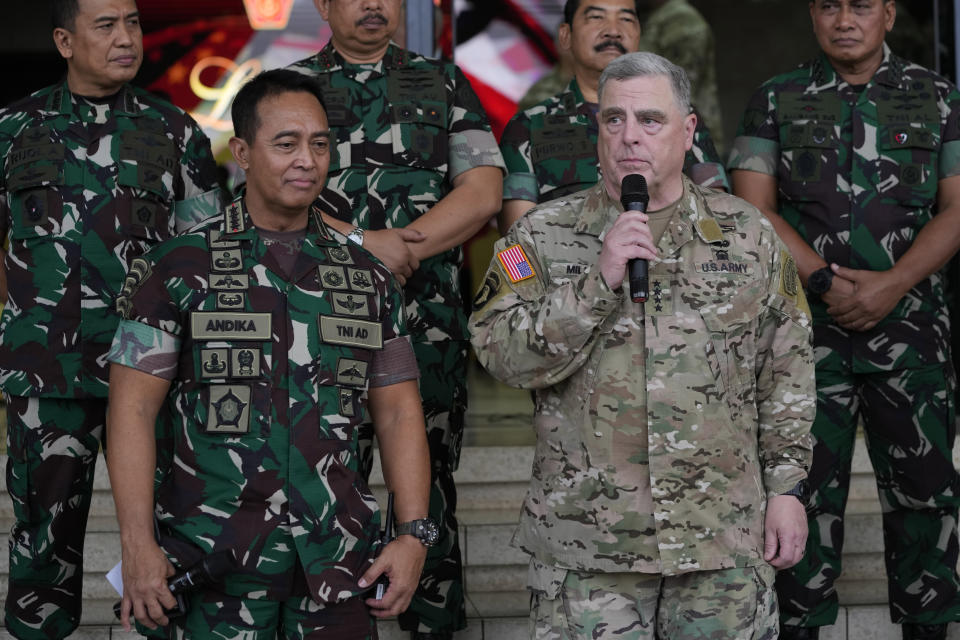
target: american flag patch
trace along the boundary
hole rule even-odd
[[[536,276],[525,253],[520,245],[514,245],[498,253],[498,258],[513,283],[514,283]]]

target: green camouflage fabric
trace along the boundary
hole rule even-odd
[[[323,88],[331,130],[335,133],[336,152],[331,161],[327,184],[320,197],[321,208],[340,219],[368,229],[405,227],[431,208],[452,189],[452,180],[464,171],[480,166],[504,166],[485,113],[468,80],[459,68],[451,63],[425,58],[391,44],[380,63],[364,65],[349,64],[329,43],[316,55],[293,64],[288,68],[315,77]],[[422,261],[419,270],[405,285],[408,327],[413,342],[468,339],[459,275],[463,259],[463,250],[459,247]]]
[[[599,172],[596,151],[598,137],[597,104],[586,103],[575,77],[562,92],[527,110],[518,112],[507,125],[501,138],[500,146],[509,173],[504,181],[503,200],[516,199],[541,203],[588,188],[599,181]],[[701,186],[729,189],[729,182],[719,155],[702,120],[698,119],[693,146],[685,158],[684,172]]]
[[[537,640],[686,640],[772,640],[778,636],[779,626],[775,593],[773,587],[775,570],[769,565],[689,573],[669,577],[635,573],[587,573],[543,567],[532,560],[529,577],[533,592],[531,600],[530,638]]]
[[[83,550],[95,468],[105,426],[106,400],[99,398],[75,399],[6,396],[7,433],[7,486],[15,518],[9,537],[9,573],[5,606],[5,625],[8,631],[21,640],[43,640],[66,637],[76,629],[81,620],[83,571]]]
[[[167,476],[156,493],[162,545],[177,566],[188,566],[202,554],[232,547],[242,565],[224,581],[225,594],[256,599],[285,600],[295,568],[302,564],[310,596],[319,602],[341,602],[360,593],[356,583],[376,553],[380,517],[377,504],[359,470],[357,428],[363,416],[374,354],[392,339],[406,340],[401,293],[390,273],[365,251],[325,227],[314,209],[303,245],[289,279],[262,239],[238,199],[223,212],[184,235],[162,244],[132,266],[117,306],[124,313],[108,360],[150,372],[151,362],[166,354],[180,354],[168,399],[180,419],[173,427],[174,457]]]
[[[193,120],[180,109],[140,89],[126,84],[111,102],[99,104],[71,95],[65,82],[41,90],[0,111],[0,156],[4,157],[0,188],[0,236],[10,241],[5,263],[10,297],[0,317],[0,387],[10,395],[74,398],[107,396],[107,352],[119,319],[112,306],[130,263],[150,247],[218,211],[220,204],[215,167],[207,138]]]
[[[288,67],[316,78],[324,88],[327,115],[336,143],[326,186],[319,199],[324,212],[367,229],[404,227],[425,213],[451,191],[454,177],[477,166],[504,166],[484,110],[464,74],[452,63],[428,59],[391,44],[379,63],[362,65],[350,64],[328,43],[319,53]],[[465,627],[461,558],[456,538],[455,487],[452,475],[458,463],[466,402],[465,394],[466,360],[456,367],[438,366],[465,346],[468,335],[460,275],[464,252],[458,247],[424,260],[404,288],[407,324],[422,375],[421,389],[432,463],[430,516],[447,529],[441,545],[452,553],[443,561],[436,550],[428,557],[417,594],[400,623],[405,630],[448,631]]]
[[[326,638],[333,640],[377,640],[376,620],[360,597],[337,603],[319,603],[309,597],[292,596],[280,601],[229,597],[212,590],[202,590],[189,595],[187,599],[188,614],[164,628],[151,630],[138,624],[136,629],[142,636],[174,640],[188,640],[200,638],[215,638],[245,640],[292,640]],[[298,590],[301,585],[297,584],[293,590]]]
[[[630,301],[626,286],[611,292],[596,266],[604,236],[623,209],[600,185],[533,208],[500,240],[471,317],[472,341],[481,364],[506,384],[535,390],[536,451],[531,480],[514,543],[545,565],[582,571],[679,574],[762,564],[763,525],[767,499],[790,489],[805,476],[811,448],[809,433],[815,410],[810,323],[794,263],[765,217],[745,201],[715,190],[698,187],[685,178],[683,196],[658,245],[659,259],[649,263],[650,299],[641,307]],[[514,282],[501,264],[499,250],[521,246],[534,276]]]
[[[784,623],[799,626],[821,626],[835,623],[840,606],[834,581],[841,575],[844,531],[843,518],[850,485],[850,470],[858,426],[863,425],[882,506],[885,563],[887,568],[892,621],[898,623],[935,624],[960,620],[957,525],[960,484],[952,460],[955,431],[954,395],[956,384],[953,370],[938,364],[926,368],[851,376],[845,372],[817,369],[818,409],[812,432],[816,443],[809,478],[814,497],[808,510],[809,536],[804,558],[790,570],[778,572],[777,587]]]
[[[728,168],[760,172],[777,177],[780,214],[826,261],[856,269],[889,270],[910,247],[920,229],[935,213],[938,180],[960,173],[960,94],[950,82],[926,69],[895,56],[885,45],[883,63],[861,93],[840,78],[824,55],[764,83],[750,99],[732,149]],[[848,332],[833,322],[821,300],[811,300],[816,345],[838,365],[856,373],[891,371],[949,362],[950,333],[948,309],[944,304],[944,274],[936,273],[915,286],[883,321],[870,331]]]
[[[783,619],[791,624],[819,626],[836,620],[837,604],[834,583],[841,571],[843,518],[856,425],[863,422],[884,508],[884,534],[892,620],[923,623],[959,619],[956,522],[960,483],[951,458],[955,429],[953,414],[954,375],[950,359],[950,330],[943,272],[934,274],[914,287],[879,325],[866,332],[848,332],[833,322],[821,300],[812,301],[814,340],[817,357],[818,414],[813,430],[816,446],[811,476],[813,493],[808,511],[811,527],[805,559],[777,581]],[[844,82],[823,55],[763,84],[750,100],[731,153],[730,168],[762,172],[778,178],[779,213],[827,261],[858,269],[887,270],[909,249],[921,227],[935,214],[938,180],[960,173],[960,95],[951,83],[928,70],[899,58],[884,44],[882,65],[861,91]]]
[[[699,11],[686,0],[669,0],[653,11],[643,22],[639,50],[655,53],[666,58],[686,71],[692,87],[692,101],[713,136],[713,140],[718,148],[724,148],[722,116],[718,98],[714,37],[710,26]]]

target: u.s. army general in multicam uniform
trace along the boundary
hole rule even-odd
[[[640,44],[640,28],[636,10],[641,3],[631,0],[608,0],[588,2],[581,0],[567,0],[564,9],[564,21],[559,27],[558,46],[571,53],[575,75],[564,90],[532,107],[518,112],[507,125],[502,136],[500,146],[509,174],[504,180],[503,205],[499,224],[502,234],[524,213],[535,205],[587,188],[598,181],[597,154],[597,86],[601,72],[609,61],[624,53],[637,51]],[[707,128],[698,118],[692,147],[685,156],[684,172],[702,186],[730,189],[722,162]]]
[[[407,534],[380,548],[377,535],[380,512],[359,469],[357,428],[368,406],[380,439],[386,482],[396,496],[396,515],[401,525],[427,516],[429,465],[414,355],[405,333],[402,295],[388,271],[364,251],[324,225],[312,204],[324,183],[330,156],[329,130],[315,81],[287,69],[262,74],[241,88],[232,106],[236,136],[230,140],[231,152],[248,177],[245,192],[220,215],[161,245],[134,263],[118,304],[124,312],[109,358],[112,362],[108,440],[125,454],[107,457],[123,545],[124,610],[148,626],[169,622],[158,607],[173,604],[162,578],[173,570],[153,536],[153,419],[165,399],[174,414],[174,461],[155,498],[161,546],[184,569],[205,553],[234,549],[239,565],[221,584],[190,595],[190,613],[174,626],[189,638],[339,638],[359,640],[376,636],[373,616],[395,615],[404,609],[414,593],[426,551],[420,541]],[[381,602],[365,599],[364,591],[384,569],[391,585]]]
[[[960,244],[960,92],[942,76],[896,56],[883,42],[896,17],[894,0],[817,0],[809,4],[821,56],[762,84],[749,101],[729,159],[736,193],[760,207],[789,246],[809,292],[813,315],[818,411],[814,426],[815,450],[811,470],[810,538],[804,562],[777,577],[785,637],[816,638],[818,627],[835,623],[840,604],[835,582],[840,575],[844,533],[843,520],[857,429],[862,423],[882,502],[885,557],[892,622],[901,623],[904,638],[944,638],[948,621],[960,621],[957,524],[960,483],[952,458],[955,430],[955,389],[945,275],[941,270]]]
[[[8,486],[16,518],[10,538],[5,626],[18,638],[61,638],[71,633],[80,622],[84,538],[95,466],[106,416],[107,368],[105,357],[119,319],[113,306],[130,262],[153,245],[220,209],[215,167],[207,138],[185,112],[129,84],[142,60],[142,36],[134,0],[58,0],[53,3],[54,42],[67,62],[66,78],[0,110],[0,238],[10,241],[3,264],[9,293],[0,323],[0,384],[8,405]]]
[[[432,60],[398,47],[390,41],[402,18],[402,0],[314,0],[332,30],[331,40],[319,53],[290,66],[319,80],[323,84],[336,145],[328,184],[320,196],[326,224],[347,234],[382,261],[404,284],[408,326],[421,374],[421,389],[432,462],[431,516],[442,526],[441,539],[428,555],[419,592],[399,621],[401,628],[426,637],[447,638],[466,625],[461,554],[455,513],[456,493],[453,474],[458,464],[467,401],[466,386],[468,335],[460,279],[464,243],[485,225],[500,207],[503,162],[480,102],[460,68],[448,62]]]
[[[773,638],[777,629],[774,571],[798,561],[807,534],[803,505],[792,493],[806,476],[814,403],[810,320],[792,259],[760,212],[743,200],[692,184],[680,171],[694,131],[687,78],[679,67],[652,53],[633,53],[612,61],[601,76],[599,157],[604,180],[590,189],[540,205],[521,219],[499,243],[471,318],[473,343],[481,363],[500,380],[535,391],[537,445],[532,477],[514,543],[531,556],[528,583],[533,592],[531,623],[536,638]],[[622,177],[636,172],[647,177],[651,213],[624,212],[618,201]],[[644,305],[632,302],[624,284],[626,262],[634,257],[650,260],[650,298]]]

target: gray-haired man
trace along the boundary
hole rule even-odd
[[[815,408],[809,314],[791,257],[759,210],[740,199],[692,184],[681,172],[685,153],[691,146],[696,117],[689,110],[689,82],[681,68],[652,53],[633,53],[612,61],[601,76],[598,155],[603,178],[595,187],[534,207],[499,243],[471,318],[473,342],[481,362],[500,380],[536,391],[537,460],[514,543],[531,556],[528,584],[533,592],[531,626],[535,638],[773,638],[778,630],[773,573],[798,561],[806,538],[806,521],[800,495],[810,454],[809,430]],[[624,211],[619,201],[623,177],[640,173],[649,185],[649,212]],[[629,259],[648,259],[650,300],[642,304],[632,302],[624,284]]]

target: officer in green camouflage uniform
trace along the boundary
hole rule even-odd
[[[461,245],[481,229],[501,206],[502,159],[480,103],[462,72],[450,63],[427,59],[393,45],[390,40],[400,21],[401,0],[317,0],[318,8],[332,30],[331,41],[317,54],[290,67],[317,78],[323,85],[336,146],[328,183],[320,198],[326,223],[349,235],[381,260],[404,284],[408,326],[420,368],[422,396],[432,460],[431,516],[439,522],[444,532],[438,545],[430,550],[418,593],[409,610],[400,617],[401,629],[444,637],[466,626],[453,471],[457,468],[466,404],[467,330],[464,306],[460,289]]]
[[[572,53],[575,75],[565,90],[533,107],[518,112],[507,125],[501,138],[500,146],[509,173],[504,182],[504,203],[499,222],[501,233],[505,233],[517,218],[535,205],[592,186],[598,179],[596,150],[597,136],[597,83],[604,66],[612,59],[629,51],[638,51],[639,42],[638,3],[631,0],[608,0],[584,3],[579,0],[567,0],[559,33],[559,46]],[[693,147],[687,152],[684,170],[698,185],[729,189],[726,174],[707,129],[698,118]]]
[[[952,462],[955,426],[954,403],[955,380],[950,355],[950,329],[942,268],[960,244],[960,93],[944,78],[894,55],[883,42],[896,17],[893,0],[818,0],[810,5],[814,29],[823,52],[818,58],[764,83],[749,101],[729,159],[736,193],[762,208],[792,251],[811,296],[817,363],[818,412],[813,431],[816,442],[811,472],[813,502],[808,513],[811,533],[804,562],[777,577],[785,637],[816,638],[818,628],[836,621],[839,601],[834,584],[841,572],[844,514],[857,426],[862,422],[881,500],[891,616],[907,638],[943,638],[947,621],[959,620],[957,520],[960,483]]]
[[[274,70],[247,83],[234,101],[231,151],[248,178],[245,193],[218,215],[133,262],[117,305],[123,315],[108,359],[112,362],[108,438],[125,453],[108,459],[123,544],[124,610],[149,627],[170,622],[158,608],[174,604],[162,580],[174,571],[167,559],[189,568],[203,554],[232,548],[239,563],[220,586],[190,595],[190,610],[175,631],[188,637],[271,638],[335,637],[350,640],[375,637],[374,617],[399,614],[413,595],[426,551],[420,541],[408,534],[381,548],[378,542],[379,509],[359,469],[357,430],[367,405],[373,415],[382,449],[387,484],[395,493],[398,522],[423,518],[427,513],[429,465],[414,355],[405,331],[402,295],[389,272],[365,251],[328,229],[311,206],[324,183],[330,152],[330,133],[314,80],[289,70]],[[155,496],[160,548],[153,535],[153,421],[164,400],[175,408],[173,466]],[[363,594],[383,570],[392,582],[382,601],[364,600]]]
[[[806,533],[804,510],[792,493],[806,476],[814,403],[810,320],[793,261],[771,226],[750,204],[719,191],[698,187],[681,173],[684,152],[692,143],[695,116],[689,113],[689,85],[681,68],[652,53],[632,53],[611,62],[601,79],[599,158],[604,178],[597,186],[535,207],[500,240],[470,321],[474,347],[483,366],[505,383],[535,390],[537,444],[532,478],[513,543],[532,556],[527,582],[532,591],[531,636],[540,639],[775,638],[777,629],[773,571],[798,561]],[[650,215],[624,211],[618,201],[624,174],[644,173],[650,188]],[[649,301],[632,303],[624,282],[628,259],[649,259]]]
[[[641,50],[650,51],[667,58],[684,69],[692,84],[692,100],[704,122],[711,132],[716,146],[723,149],[723,128],[717,88],[714,37],[710,26],[699,11],[686,0],[640,0],[641,6],[649,12],[642,18]]]
[[[106,415],[107,370],[104,358],[119,319],[112,306],[130,262],[155,244],[216,211],[220,207],[210,143],[190,117],[172,105],[128,84],[138,69],[142,55],[141,30],[134,0],[59,0],[54,3],[54,41],[67,62],[67,78],[0,110],[0,242],[9,240],[9,252],[2,261],[10,295],[0,318],[0,384],[8,405],[8,486],[16,520],[10,535],[10,565],[5,618],[7,628],[18,638],[63,638],[73,631],[80,621],[83,545],[94,472]]]

